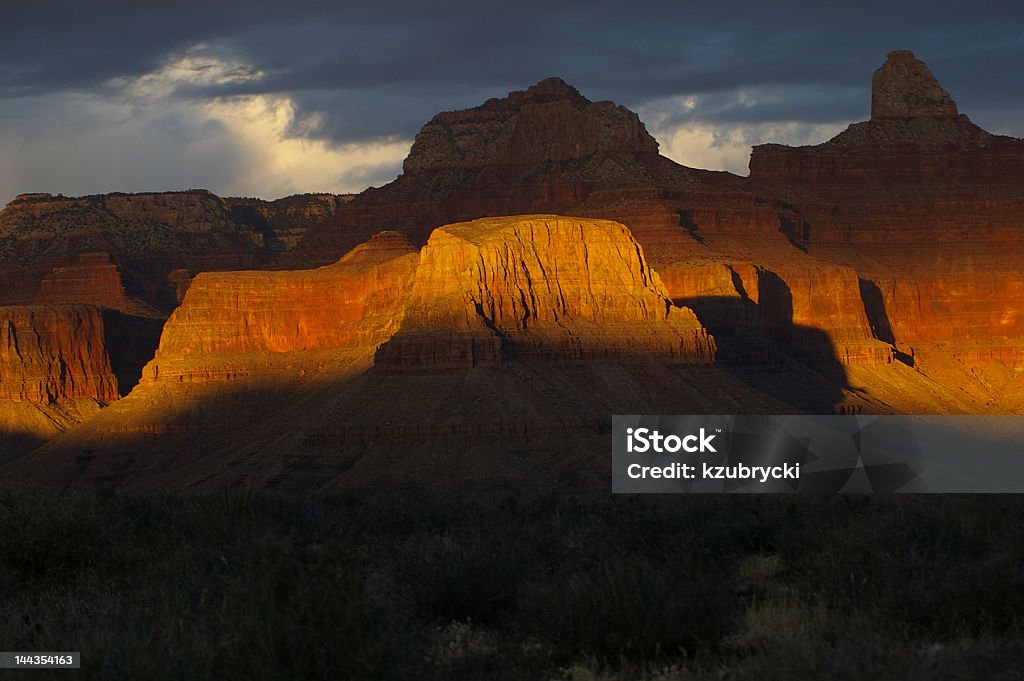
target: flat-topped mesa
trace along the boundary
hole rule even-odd
[[[956,104],[945,89],[944,90],[925,63],[915,57],[913,51],[897,50],[888,53],[886,62],[872,76],[871,120],[922,117],[954,117],[958,115]]]
[[[474,168],[497,165],[540,163],[580,159],[599,152],[624,152],[634,154],[658,154],[658,145],[634,112],[610,102],[592,102],[581,95],[576,89],[557,78],[548,78],[523,91],[512,92],[505,98],[489,100],[477,108],[439,113],[421,129],[403,166],[404,172],[409,173],[435,169]]]
[[[144,369],[143,382],[174,380],[202,381],[221,380],[233,374],[245,374],[246,358],[275,353],[340,349],[346,350],[365,349],[370,353],[394,333],[401,319],[403,300],[418,259],[417,252],[401,234],[383,233],[355,248],[334,264],[313,270],[201,273],[194,278],[181,304],[166,322],[155,359]]]
[[[538,215],[479,219],[435,229],[422,251],[404,318],[398,332],[377,353],[378,364],[395,367],[444,366],[458,368],[525,358],[548,360],[640,356],[674,357],[700,362],[713,362],[715,344],[690,309],[673,306],[657,273],[649,268],[642,250],[625,226],[611,221]]]
[[[138,300],[129,297],[124,286],[121,273],[107,252],[81,254],[70,266],[54,268],[40,283],[39,291],[35,298],[36,304],[88,304],[134,314],[149,315],[157,314],[155,310]]]

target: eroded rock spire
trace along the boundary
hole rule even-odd
[[[913,52],[906,50],[896,50],[888,53],[886,62],[873,74],[871,120],[925,117],[955,117],[958,113],[955,102],[942,87],[924,62],[916,58]]]

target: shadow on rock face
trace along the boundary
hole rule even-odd
[[[759,302],[754,302],[748,297],[738,276],[732,273],[739,297],[707,296],[674,299],[675,304],[693,309],[698,318],[714,337],[717,346],[716,365],[759,391],[783,401],[801,412],[830,414],[843,399],[843,390],[849,387],[846,371],[839,360],[835,346],[827,332],[821,329],[793,323],[792,295],[788,286],[777,274],[761,269],[758,273]]]

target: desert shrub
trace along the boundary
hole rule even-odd
[[[83,651],[86,678],[209,679],[227,678],[476,679],[801,679],[1012,679],[1024,647],[1024,532],[1017,521],[1022,502],[1013,498],[706,496],[503,497],[451,498],[442,495],[379,499],[349,495],[312,495],[295,500],[242,489],[194,496],[129,497],[109,492],[50,493],[0,488],[0,649]],[[66,672],[39,671],[32,678],[66,678]]]
[[[657,659],[694,653],[697,649],[714,647],[729,628],[733,615],[731,594],[722,588],[715,572],[695,572],[687,565],[660,564],[647,559],[624,555],[618,557],[608,556],[606,561],[593,570],[553,575],[547,579],[525,585],[521,593],[521,626],[531,635],[551,641],[568,657],[581,654],[603,661],[626,659]]]

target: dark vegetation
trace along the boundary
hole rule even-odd
[[[1024,500],[990,497],[794,497],[790,496],[453,498],[412,497],[371,500],[342,495],[288,500],[236,490],[200,497],[135,498],[100,492],[62,494],[0,489],[0,651],[82,651],[84,677],[104,679],[753,679],[1019,679],[1024,650],[1024,525],[1019,520]],[[76,677],[72,671],[35,671],[32,679]]]

